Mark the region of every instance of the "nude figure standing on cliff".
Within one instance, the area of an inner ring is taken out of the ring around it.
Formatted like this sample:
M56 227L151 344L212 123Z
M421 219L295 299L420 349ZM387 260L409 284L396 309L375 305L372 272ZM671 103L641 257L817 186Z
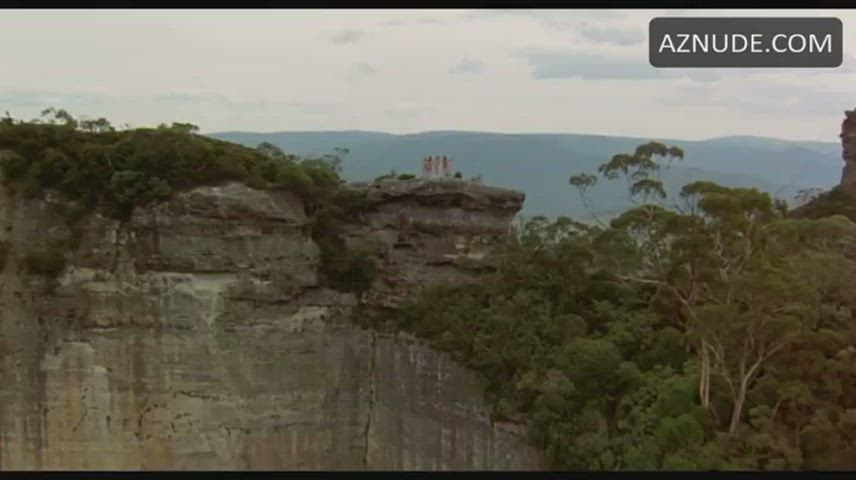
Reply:
M427 177L430 176L431 168L431 157L429 156L424 158L423 159L423 177Z

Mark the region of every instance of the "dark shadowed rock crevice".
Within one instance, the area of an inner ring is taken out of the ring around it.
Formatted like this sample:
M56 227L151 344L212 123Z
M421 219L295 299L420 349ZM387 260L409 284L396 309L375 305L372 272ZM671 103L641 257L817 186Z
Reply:
M377 359L377 354L376 350L377 342L376 334L373 332L369 332L369 356L368 379L368 390L367 394L368 404L365 427L363 434L364 438L363 467L367 469L371 467L369 450L370 444L372 422L375 411L375 366Z

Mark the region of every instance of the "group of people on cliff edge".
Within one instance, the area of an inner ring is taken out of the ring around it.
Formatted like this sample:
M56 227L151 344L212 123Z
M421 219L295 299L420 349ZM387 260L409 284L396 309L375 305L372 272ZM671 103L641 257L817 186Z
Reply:
M438 156L436 157L429 156L423 159L423 177L429 177L433 175L440 176L440 168L442 167L443 176L448 177L452 175L452 161L445 154L442 158Z

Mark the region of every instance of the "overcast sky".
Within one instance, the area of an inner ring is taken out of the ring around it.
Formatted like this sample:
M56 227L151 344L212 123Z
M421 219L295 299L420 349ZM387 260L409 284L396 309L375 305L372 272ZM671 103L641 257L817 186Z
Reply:
M662 138L700 139L726 135L756 135L837 142L843 111L856 106L856 10L788 11L518 10L3 10L0 16L0 108L19 118L33 118L46 105L65 108L75 115L108 118L115 124L155 125L161 122L186 121L199 125L202 131L365 130L406 133L434 130L470 130L504 132L570 132ZM844 66L837 69L789 70L665 70L652 68L647 61L647 24L652 17L673 16L837 16L844 22Z

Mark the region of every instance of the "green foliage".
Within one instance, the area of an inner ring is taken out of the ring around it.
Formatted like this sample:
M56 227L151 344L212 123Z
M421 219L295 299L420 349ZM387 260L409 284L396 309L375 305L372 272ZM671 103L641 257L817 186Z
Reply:
M278 147L268 142L263 142L257 146L257 150L262 154L270 158L285 158L286 154Z
M557 468L588 469L624 468L634 440L630 436L643 434L624 430L640 413L625 409L626 400L646 384L646 377L674 363L681 369L688 356L665 321L647 311L646 292L624 288L597 271L592 241L599 232L566 218L551 223L540 217L526 223L518 238L502 256L502 268L495 277L469 286L435 290L408 304L391 318L395 326L431 340L436 347L449 351L457 359L483 375L498 418L529 419L533 440L542 447ZM634 359L644 357L643 368ZM650 468L662 468L660 462Z
M349 249L344 240L343 228L347 220L359 214L367 205L364 191L351 190L346 188L337 191L315 214L312 235L321 250L320 272L324 283L335 289L360 293L368 289L374 279L378 269L376 253L367 248Z
M361 293L369 288L377 272L377 263L375 253L369 250L352 250L339 246L332 246L326 245L322 246L321 271L328 285L337 290Z
M794 211L793 215L802 218L807 218L814 219L838 215L842 215L856 222L856 196L844 189L837 187L827 192L821 193L815 193L812 200Z
M376 177L374 181L379 181L395 179L400 180L411 180L418 178L414 175L405 173L399 175L396 170L392 169L389 173Z
M91 133L103 133L112 132L116 129L111 125L109 121L102 117L95 120L83 120L79 122L79 126L81 130Z
M161 124L156 129L144 128L116 131L106 119L77 121L67 111L50 108L43 112L43 121L19 122L7 117L0 125L0 168L8 185L19 186L26 195L39 196L47 189L56 190L83 208L69 208L67 218L72 229L87 210L100 206L117 218L128 218L136 206L169 198L176 192L202 185L238 180L254 188L281 188L300 196L313 223L311 235L321 248L322 276L334 288L361 291L368 287L376 271L374 259L370 253L348 250L344 245L342 227L346 221L362 209L366 202L360 195L340 187L341 155L348 153L348 149L336 149L337 155L327 155L317 158L303 158L288 154L270 143L263 143L254 149L198 135L199 127L188 123ZM49 252L33 252L24 259L30 271L52 276L62 270L61 256Z
M0 152L4 153L1 168L5 181L20 186L27 195L40 195L45 189L54 189L71 199L92 207L102 205L120 217L127 217L135 206L168 198L175 192L198 186L232 180L241 181L255 188L281 187L294 191L313 209L328 199L340 183L338 173L340 158L333 156L303 159L285 153L271 144L262 144L256 150L198 135L198 127L188 123L162 124L155 129L145 128L117 131L104 119L77 121L67 111L50 108L43 112L44 121L21 122L8 119L0 124Z
M532 439L557 469L717 469L856 469L856 285L848 280L856 276L856 201L840 188L818 196L791 218L768 194L749 188L729 188L709 182L687 183L676 198L680 205L668 205L659 172L684 156L680 149L653 142L616 156L599 168L600 177L583 172L568 181L582 196L599 181L624 180L635 207L596 227L563 216L553 221L538 216L524 223L499 257L498 269L472 284L428 290L385 318L373 318L377 328L394 327L420 336L482 375L496 418L527 422ZM84 207L104 204L123 216L142 203L166 199L180 189L234 179L258 188L283 188L301 197L313 222L311 234L321 249L321 277L327 286L361 293L370 287L377 273L377 251L348 246L343 226L366 206L365 194L340 187L338 156L301 159L266 143L254 150L201 137L193 124L179 124L118 132L105 120L79 121L63 110L47 109L39 122L0 121L0 155L5 180L35 196L47 188L58 190ZM66 265L60 248L28 250L22 257L22 266L31 274L57 276ZM393 172L378 179L411 179ZM81 214L77 206L68 211L70 222Z
M389 173L381 175L377 177L376 177L374 181L381 181L385 180L394 179L398 177L399 175L395 169L391 169Z
M483 376L495 417L528 422L533 440L557 469L723 470L742 469L844 469L856 467L856 287L848 280L856 275L856 225L844 216L842 191L828 195L840 204L824 212L837 214L816 220L791 219L768 194L749 188L728 188L707 181L686 184L678 196L681 205L666 206L659 178L662 163L682 158L682 150L651 142L628 154L616 155L599 170L604 181L624 179L635 206L606 224L587 225L562 216L553 222L538 216L524 223L499 259L500 269L474 284L430 290L380 322L425 338ZM594 175L580 174L568 182L582 194L599 180Z

